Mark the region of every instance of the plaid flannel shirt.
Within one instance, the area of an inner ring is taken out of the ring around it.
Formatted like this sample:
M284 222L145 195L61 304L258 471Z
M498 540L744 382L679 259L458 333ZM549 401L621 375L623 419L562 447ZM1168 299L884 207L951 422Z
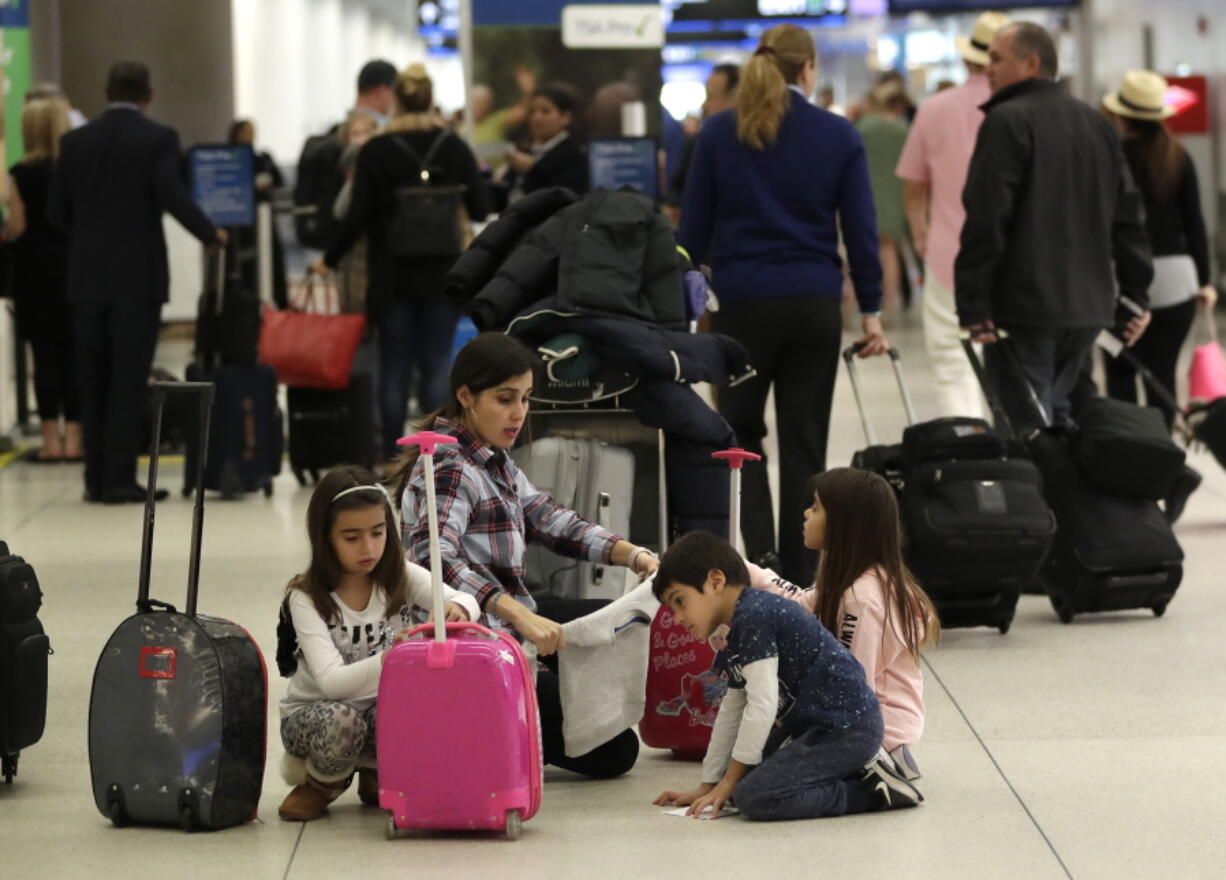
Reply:
M487 625L505 627L501 620L492 616L490 602L505 593L535 612L536 604L523 582L526 543L539 543L561 555L609 564L613 546L622 538L555 503L551 496L534 488L507 453L488 447L463 427L440 417L433 430L456 437L459 444L440 447L435 457L435 484L443 581L454 588L472 594L486 614ZM402 537L408 556L423 566L430 566L424 460L417 461L402 500Z

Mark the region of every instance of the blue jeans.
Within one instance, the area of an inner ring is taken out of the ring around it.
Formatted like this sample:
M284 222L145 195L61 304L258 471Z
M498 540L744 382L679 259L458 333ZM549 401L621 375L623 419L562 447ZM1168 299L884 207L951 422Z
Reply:
M883 726L880 712L872 711L856 726L842 730L810 729L796 736L784 746L778 747L779 736L772 736L763 761L746 775L736 787L733 798L735 804L747 819L761 821L805 819L844 815L856 811L858 807L848 799L848 786L856 784L854 776L871 761L881 747Z
M448 394L450 359L454 334L461 314L459 305L447 300L394 297L388 305L380 326L380 375L379 402L384 456L389 460L397 455L396 440L403 436L408 407L410 374L416 369L416 393L422 412L431 412L444 406Z

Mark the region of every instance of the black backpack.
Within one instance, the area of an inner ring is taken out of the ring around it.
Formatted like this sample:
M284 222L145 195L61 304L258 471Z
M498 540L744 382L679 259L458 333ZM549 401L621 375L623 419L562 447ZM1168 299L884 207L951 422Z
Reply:
M328 132L308 138L300 154L293 196L295 208L294 221L297 238L305 248L324 250L331 244L339 225L333 214L333 208L336 198L344 184L345 177L340 168L342 149L338 136L339 126L334 126Z
M467 246L468 223L463 198L465 187L461 185L440 184L431 162L439 148L452 134L442 129L434 139L423 159L401 136L389 135L412 161L418 172L419 182L397 188L395 192L395 212L386 234L389 253L398 258L445 258L453 260L459 257Z

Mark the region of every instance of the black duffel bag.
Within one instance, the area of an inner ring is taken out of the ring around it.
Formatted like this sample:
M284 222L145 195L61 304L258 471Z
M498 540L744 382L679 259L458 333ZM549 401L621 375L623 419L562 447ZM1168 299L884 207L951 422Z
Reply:
M953 460L979 460L1005 458L1008 453L1005 440L988 422L982 419L966 417L945 417L910 425L903 432L903 454L907 463L911 465L927 462L937 462Z
M1169 495L1181 473L1187 455L1173 440L1160 410L1108 398L1092 398L1084 404L1078 414L1078 428L1072 439L1072 453L1088 482L1098 490L1128 498L1157 501Z

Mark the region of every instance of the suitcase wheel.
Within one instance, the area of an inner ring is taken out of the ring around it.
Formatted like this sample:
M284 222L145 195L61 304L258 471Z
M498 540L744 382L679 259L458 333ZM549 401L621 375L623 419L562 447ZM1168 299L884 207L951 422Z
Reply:
M507 811L505 818L505 832L508 839L514 841L520 839L522 831L522 824L520 811L516 809Z
M181 490L182 497L186 499L190 497L193 491L193 487L185 483Z
M127 818L119 801L111 801L108 808L108 815L114 827L119 828L125 827L127 823Z
M273 494L273 484L271 478L265 480L262 489L263 493L266 498L271 498Z
M394 815L389 810L385 832L385 836L387 840L395 840L400 836L400 831L395 823Z
M192 833L195 827L195 823L192 808L185 804L181 809L180 814L180 818L181 826L186 833Z
M1074 617L1074 612L1069 608L1065 607L1062 601L1053 596L1050 601L1060 620L1063 624L1067 624L1071 623Z
M4 755L0 762L5 783L10 785L17 772L18 755L14 754L12 755Z
M1162 617L1165 613L1168 604L1164 602L1155 605L1152 607L1152 611L1155 617Z
M1004 621L998 625L998 630L1001 635L1006 635L1010 630L1013 620L1012 617Z

